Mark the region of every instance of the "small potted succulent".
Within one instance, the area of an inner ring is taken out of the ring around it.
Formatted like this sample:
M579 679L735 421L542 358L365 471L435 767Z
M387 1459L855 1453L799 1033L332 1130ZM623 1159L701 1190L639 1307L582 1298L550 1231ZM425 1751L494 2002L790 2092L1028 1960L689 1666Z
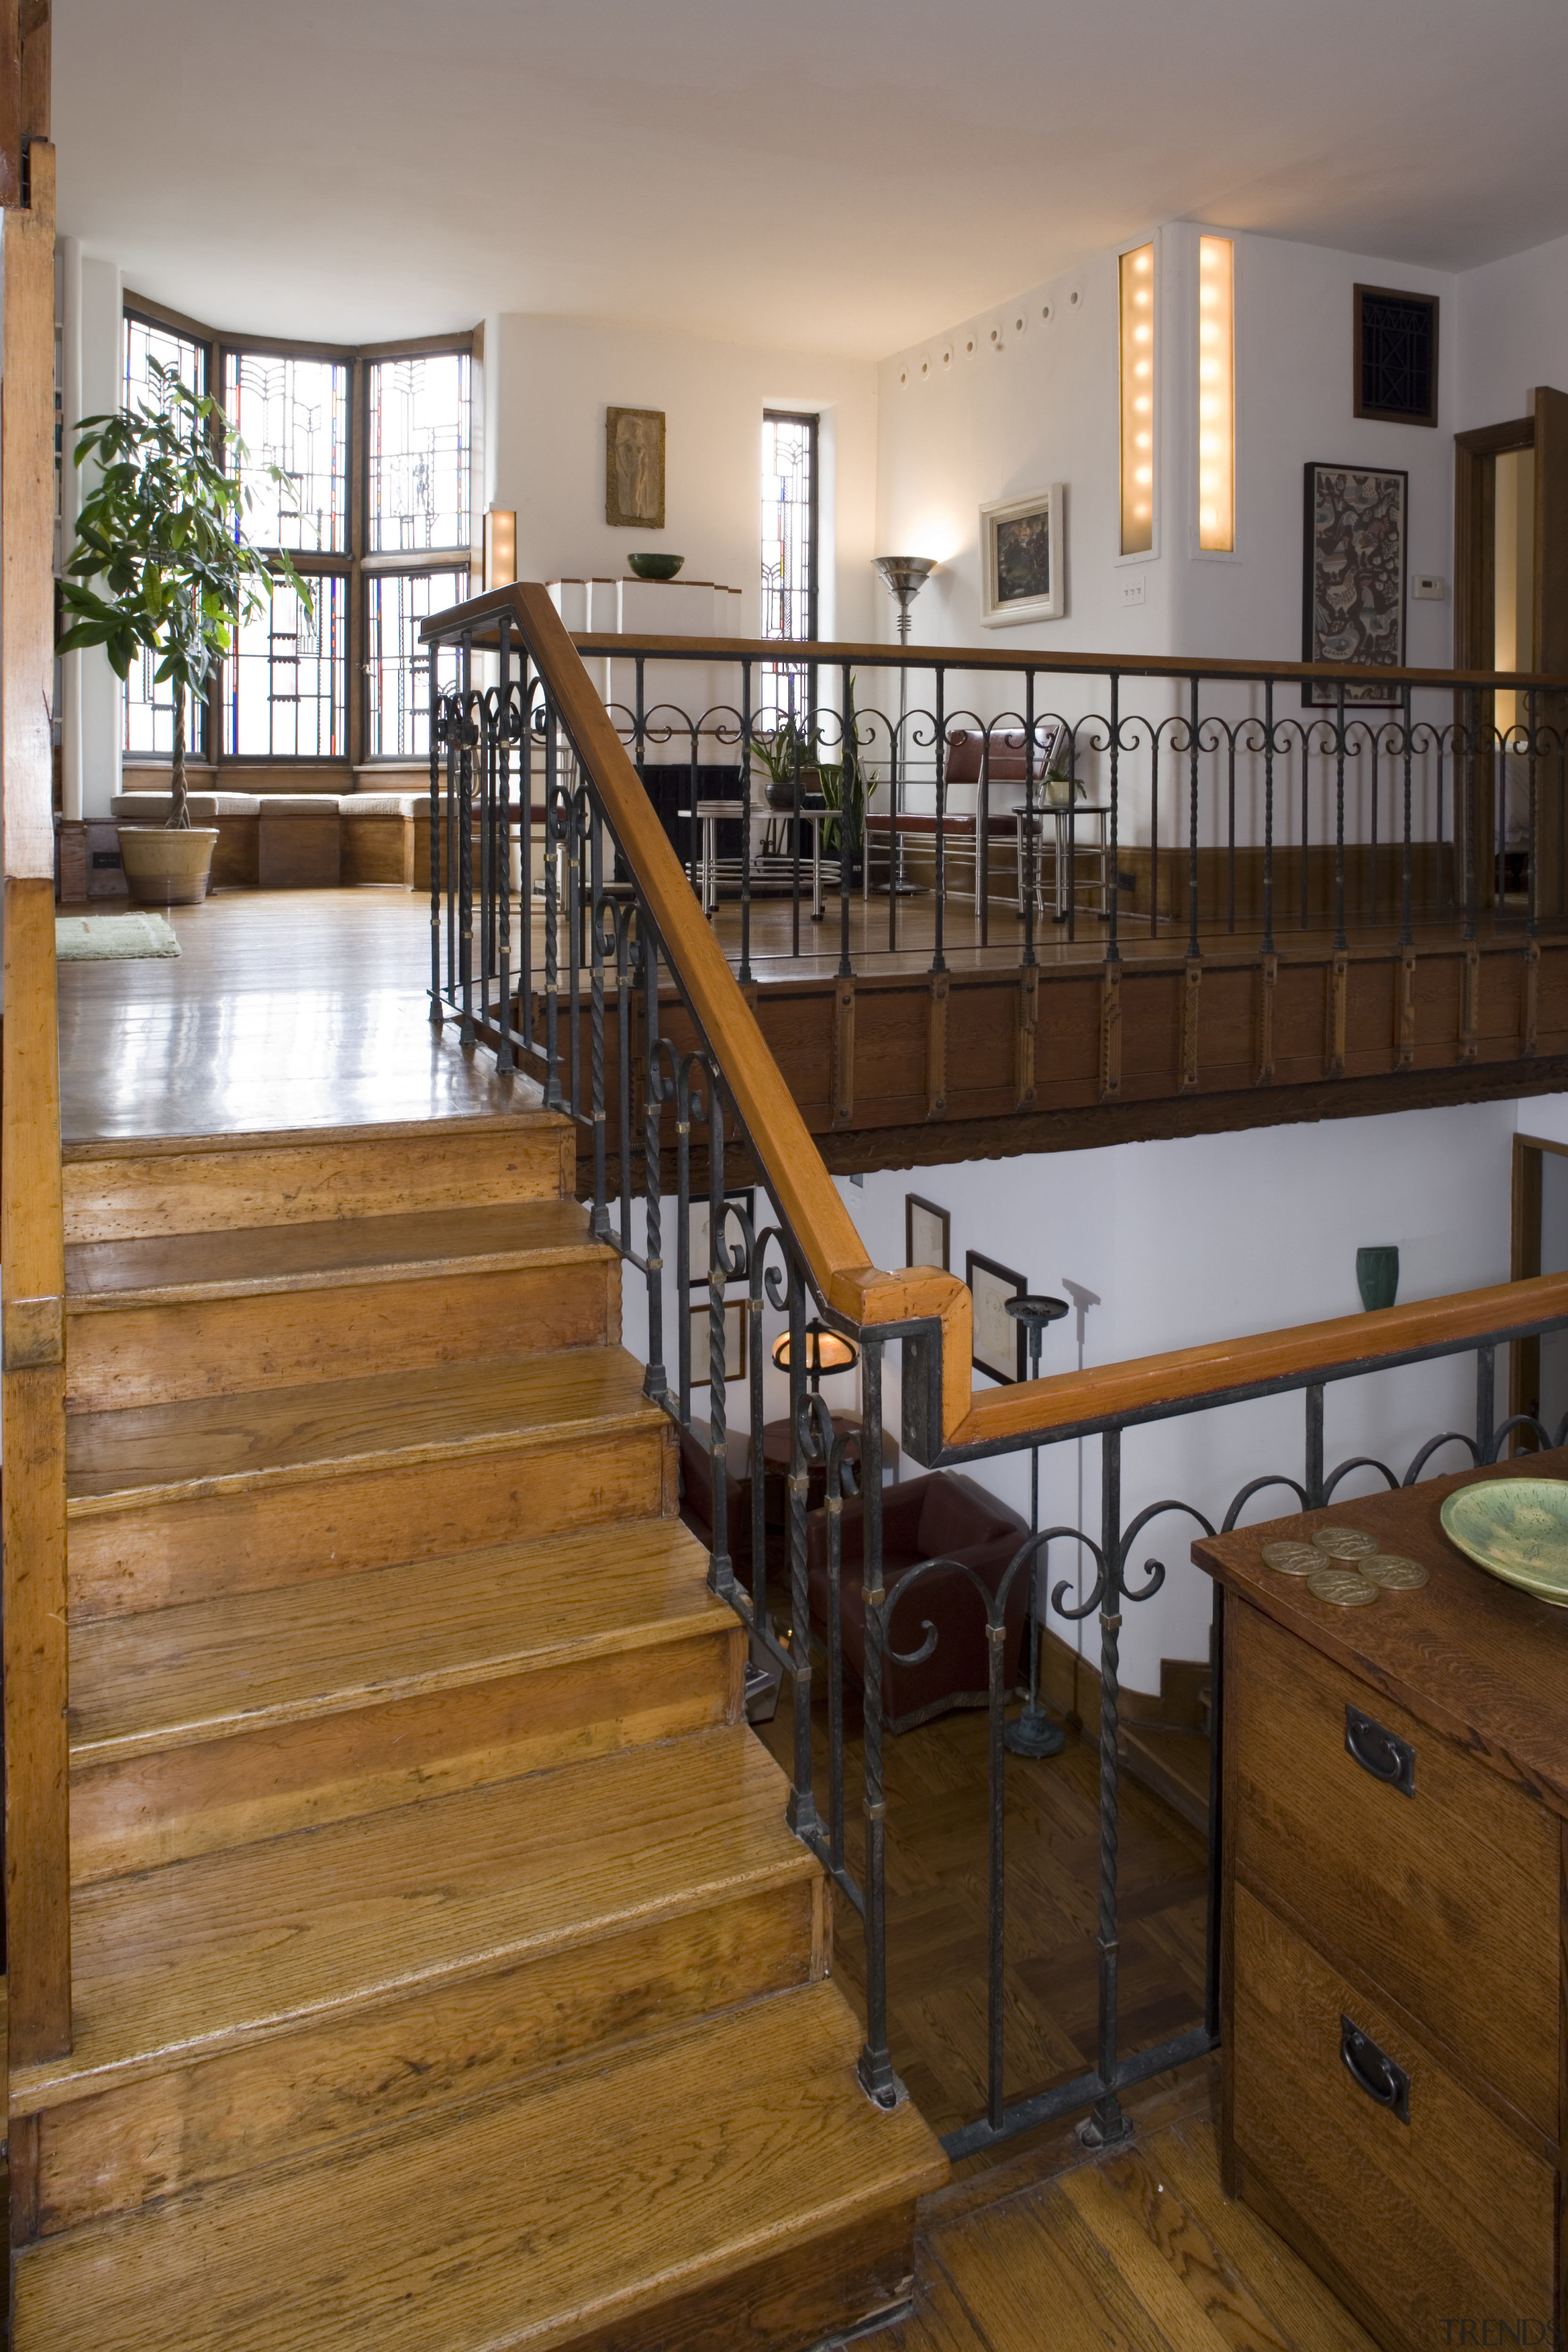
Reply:
M132 897L156 905L199 903L205 897L216 828L191 827L187 793L185 722L187 697L202 695L240 625L264 610L279 580L289 583L309 614L311 594L287 553L262 557L240 535L252 496L239 471L248 453L232 434L224 441L217 403L192 393L174 369L154 361L149 364L156 405L141 404L81 420L74 457L77 467L95 457L100 477L82 506L60 593L67 622L57 642L62 652L102 644L121 680L143 648L156 657L155 679L173 690L174 725L170 814L164 825L121 825L121 857ZM260 470L281 485L286 477L269 465Z

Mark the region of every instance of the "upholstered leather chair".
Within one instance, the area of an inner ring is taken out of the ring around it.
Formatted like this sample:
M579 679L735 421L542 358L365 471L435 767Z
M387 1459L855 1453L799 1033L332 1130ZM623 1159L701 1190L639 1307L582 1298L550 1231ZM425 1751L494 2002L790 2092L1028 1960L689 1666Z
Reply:
M883 1660L884 1727L899 1733L955 1707L985 1706L989 1693L985 1608L972 1581L955 1567L941 1569L921 1579L905 1601L890 1610L890 1645L907 1653L921 1646L927 1619L938 1629L933 1654L915 1666ZM891 1596L921 1561L949 1559L973 1570L993 1596L1029 1531L1021 1518L965 1476L941 1471L883 1489L883 1587ZM858 1496L842 1505L841 1627L845 1658L863 1684L866 1643L861 1589L864 1507ZM807 1518L807 1557L811 1622L823 1638L827 1629L826 1511L816 1511ZM1005 1606L1005 1680L1016 1680L1026 1608L1027 1570L1014 1578Z

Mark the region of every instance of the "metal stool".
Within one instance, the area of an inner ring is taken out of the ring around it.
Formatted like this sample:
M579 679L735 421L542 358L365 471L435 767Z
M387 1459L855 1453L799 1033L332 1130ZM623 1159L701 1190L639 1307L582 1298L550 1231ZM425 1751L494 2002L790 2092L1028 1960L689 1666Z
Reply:
M1037 1759L1047 1759L1063 1751L1067 1734L1041 1705L1037 1695L1040 1622L1037 1610L1039 1562L1037 1555L1031 1559L1029 1608L1029 1689L1022 1715L1004 1730L1004 1744L1011 1753ZM1068 1314L1068 1301L1050 1296L1027 1295L1007 1300L1006 1314L1026 1328L1030 1379L1038 1378L1043 1336L1047 1326ZM1038 1446L1031 1447L1031 1536L1038 1534Z

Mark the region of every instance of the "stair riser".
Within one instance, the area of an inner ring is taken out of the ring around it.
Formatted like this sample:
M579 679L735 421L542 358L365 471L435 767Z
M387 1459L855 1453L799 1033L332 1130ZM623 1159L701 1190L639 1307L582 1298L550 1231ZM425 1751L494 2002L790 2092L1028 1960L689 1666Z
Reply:
M618 1265L599 1255L524 1267L262 1293L241 1297L68 1313L68 1409L81 1412L114 1410L355 1378L371 1367L386 1373L526 1357L553 1350L619 1341Z
M745 1637L738 1624L696 1639L621 1653L78 1770L72 1774L70 1806L72 1884L121 1875L325 1822L362 1815L740 1720Z
M590 2051L595 2055L718 2010L815 1980L826 1971L826 1890L822 1882L797 1881L685 1917L660 1922L539 1962L421 1993L45 2112L38 2120L37 2229L45 2235L197 2185L230 2178L384 2124L430 2116Z
M174 1499L138 1508L73 1511L68 1523L68 1574L72 1618L122 1614L211 1598L225 1591L259 1590L605 1524L676 1513L678 1458L672 1427L644 1427L621 1433L483 1452L294 1483L270 1482L237 1493Z
M449 1215L466 1206L574 1196L576 1147L571 1128L551 1122L517 1130L500 1120L475 1119L455 1133L434 1123L422 1134L390 1137L369 1130L361 1136L244 1150L160 1152L67 1161L64 1171L65 1236L67 1244L408 1213L426 1209Z

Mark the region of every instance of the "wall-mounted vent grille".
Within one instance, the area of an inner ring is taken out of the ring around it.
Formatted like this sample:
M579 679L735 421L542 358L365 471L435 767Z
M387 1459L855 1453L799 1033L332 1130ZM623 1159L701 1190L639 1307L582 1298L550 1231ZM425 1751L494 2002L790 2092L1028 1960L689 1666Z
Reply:
M1438 303L1437 297L1359 285L1355 286L1354 414L1359 417L1433 425L1436 425Z

